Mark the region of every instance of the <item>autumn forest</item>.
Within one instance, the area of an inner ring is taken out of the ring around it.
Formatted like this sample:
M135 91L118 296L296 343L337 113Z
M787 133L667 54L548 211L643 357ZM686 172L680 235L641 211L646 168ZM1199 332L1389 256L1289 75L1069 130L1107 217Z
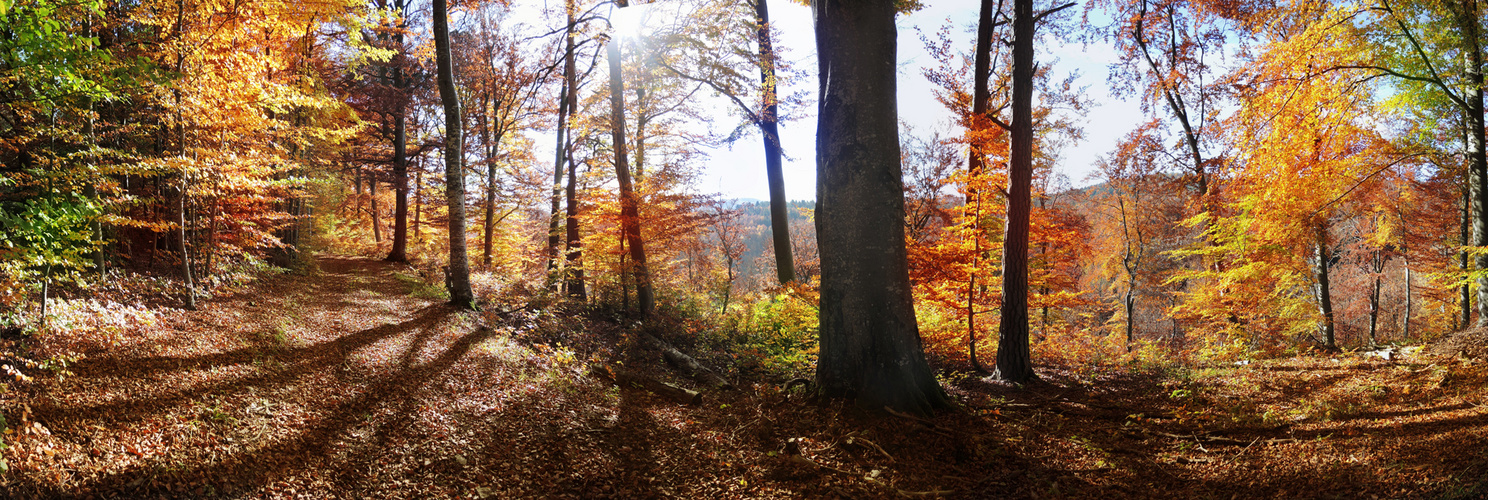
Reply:
M1475 498L1488 494L1488 164L1485 154L1485 7L1477 0L944 0L968 15L931 19L938 0L401 0L0 0L0 495L9 498ZM910 126L906 93L936 102L936 127ZM759 201L713 179L736 168L765 188ZM1094 89L1067 61L1104 50ZM1112 116L1111 99L1137 103L1139 116ZM1120 138L1087 156L1094 131Z

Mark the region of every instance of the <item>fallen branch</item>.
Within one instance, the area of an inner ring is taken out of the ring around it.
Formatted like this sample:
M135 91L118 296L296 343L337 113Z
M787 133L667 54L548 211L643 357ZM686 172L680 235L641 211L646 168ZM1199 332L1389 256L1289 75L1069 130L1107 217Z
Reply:
M951 436L951 433L939 428L934 423L922 418L897 411L885 405L884 410L892 415L907 419L920 424L929 430L947 436Z
M941 490L917 491L911 491L895 488L895 490L900 496L908 498L927 497L933 497L948 496L954 494L954 491L950 490Z
M733 384L699 363L695 359L676 349L669 344L650 334L645 334L646 338L662 350L663 357L668 364L680 370L689 377L710 387L725 389L734 389Z
M1183 440L1193 440L1200 443L1239 445L1247 445L1247 447L1258 442L1266 444L1275 444L1297 442L1295 438L1283 438L1259 439L1249 442L1241 440L1210 435L1190 434L1187 435L1148 430L1143 431L1153 435Z
M857 435L856 437L855 432L849 434L846 438L846 444L853 445L860 443L858 442L865 443L869 447L877 451L886 457L891 463L896 459L886 452L883 448L872 441Z
M668 399L682 404L699 405L702 401L701 393L667 383L648 376L628 371L616 366L611 366L591 371L611 380L617 385L633 385Z

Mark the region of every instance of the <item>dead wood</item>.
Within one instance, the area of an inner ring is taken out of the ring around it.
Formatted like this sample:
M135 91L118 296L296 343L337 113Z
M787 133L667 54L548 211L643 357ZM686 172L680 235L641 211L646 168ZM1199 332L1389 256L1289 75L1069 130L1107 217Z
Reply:
M673 347L669 344L652 335L646 334L645 336L662 351L664 360L671 366L681 371L689 377L709 387L723 389L733 389L734 385L698 362L693 358Z

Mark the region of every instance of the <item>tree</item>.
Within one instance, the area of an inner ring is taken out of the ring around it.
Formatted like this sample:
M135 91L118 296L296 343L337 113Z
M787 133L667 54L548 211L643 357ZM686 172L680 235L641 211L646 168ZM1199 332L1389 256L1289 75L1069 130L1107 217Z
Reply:
M904 204L897 127L895 57L896 51L895 6L892 0L863 1L823 0L814 3L820 84L818 108L817 156L818 174L816 224L821 261L820 352L816 376L821 391L827 396L852 398L868 408L883 406L924 413L950 404L925 360L911 295L904 232Z
M609 63L609 88L611 104L611 126L613 141L615 167L620 189L621 221L624 242L629 248L631 260L628 271L636 287L639 313L643 316L649 316L654 309L654 298L647 263L644 243L641 234L638 205L639 201L634 189L627 157L625 113L620 44L621 38L618 32L613 34L607 45L607 55ZM625 8L628 4L623 0L618 0L617 8Z
M1033 40L1038 19L1075 5L1070 2L1035 15L1031 0L1014 0L1012 67L1011 139L1005 234L1003 250L1003 278L999 346L994 376L1004 380L1020 383L1034 378L1029 348L1028 307L1028 270L1029 228L1034 147L1032 99L1035 71L1034 67Z
M476 305L470 282L470 269L467 251L466 234L463 150L461 145L462 131L459 97L455 88L451 56L446 0L433 0L433 28L436 50L437 79L445 115L446 138L444 156L446 167L446 197L449 213L449 236L450 242L447 284L451 305L474 310Z

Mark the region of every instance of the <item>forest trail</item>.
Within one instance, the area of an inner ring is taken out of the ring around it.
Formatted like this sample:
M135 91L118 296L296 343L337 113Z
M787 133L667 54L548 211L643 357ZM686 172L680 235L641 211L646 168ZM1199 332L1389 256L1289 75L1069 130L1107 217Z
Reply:
M565 460L559 443L593 410L585 401L546 394L557 385L604 400L606 388L581 386L548 356L477 327L477 318L434 301L410 297L408 283L396 277L397 266L369 259L324 257L316 273L271 277L251 292L204 302L198 311L171 311L156 328L129 334L75 364L72 375L33 396L21 419L38 436L18 443L17 455L39 461L33 475L26 460L14 461L6 490L13 495L65 496L266 497L431 497L532 495L555 487L522 462L544 457L549 465ZM548 472L592 466L597 475L608 466L571 455L572 461Z
M421 286L406 267L363 258L321 257L317 270L269 277L236 295L204 301L198 311L166 310L155 325L101 340L63 378L49 377L0 395L9 428L8 472L0 476L0 496L15 498L883 498L912 494L961 498L1222 497L1351 498L1474 498L1488 479L1488 374L1482 363L1445 357L1387 361L1356 355L1293 358L1168 373L1104 370L1079 373L1041 366L1042 380L1021 389L950 374L943 381L963 407L928 420L820 403L768 381L740 384L741 390L707 392L703 405L680 405L591 374L593 367L610 362L687 385L600 313L526 308L500 314L462 312L418 295Z

